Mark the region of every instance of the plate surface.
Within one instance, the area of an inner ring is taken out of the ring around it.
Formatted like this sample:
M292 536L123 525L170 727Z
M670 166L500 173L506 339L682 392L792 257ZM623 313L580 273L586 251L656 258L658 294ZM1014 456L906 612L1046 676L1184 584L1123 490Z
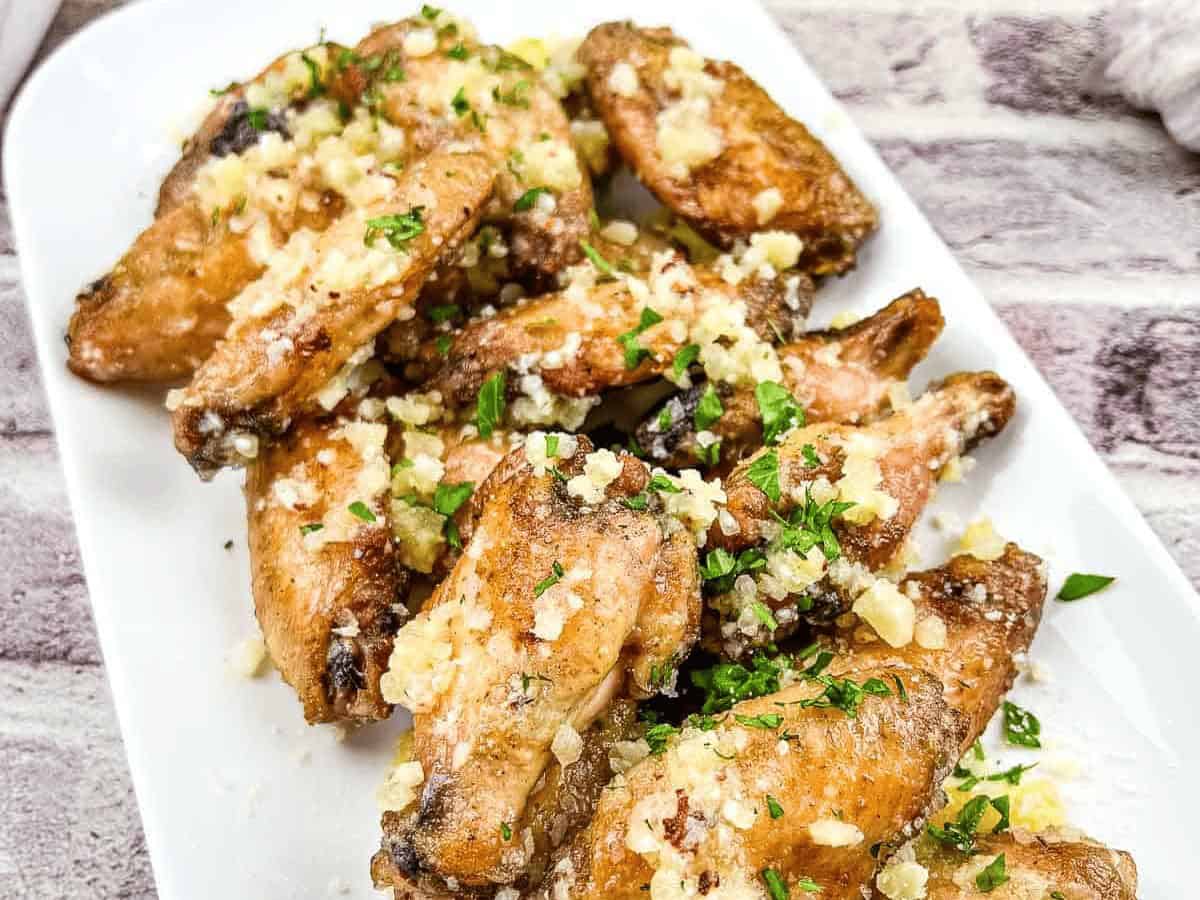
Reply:
M62 335L79 286L103 273L150 220L158 183L178 155L178 138L211 87L254 72L280 51L312 43L323 25L331 39L352 43L373 23L401 13L395 2L292 0L286 6L218 0L169 0L125 7L72 38L30 80L12 114L5 148L6 180L24 280L97 625L162 898L373 896L366 863L378 840L374 791L383 775L401 719L337 740L333 729L307 729L291 691L274 676L248 682L229 673L230 647L256 632L250 600L240 476L226 473L209 486L200 483L173 449L158 392L100 389L67 374ZM949 326L934 352L913 377L914 388L953 370L993 368L1011 382L1019 397L1019 414L1001 438L982 449L966 484L943 488L931 510L962 521L987 513L1002 533L1049 559L1052 593L1071 570L1103 572L1120 578L1105 594L1070 605L1050 603L1031 657L1052 674L1049 680L1020 679L1014 698L1040 715L1049 748L1041 753L1005 751L1004 759L1043 762L1047 771L1073 759L1083 771L1062 784L1072 822L1110 844L1135 852L1146 900L1189 897L1191 846L1183 818L1200 805L1200 782L1185 764L1197 761L1200 729L1187 661L1200 645L1200 600L985 301L883 164L765 13L754 4L707 1L682 4L613 0L601 15L673 26L703 53L736 60L824 140L881 211L882 226L851 275L822 289L812 321L819 325L844 308L866 313L916 284L941 299ZM454 7L474 20L484 38L501 43L529 34L580 33L600 18L586 7L546 0L501 3L467 0ZM918 542L925 566L940 563L955 536L925 526ZM994 730L986 741L990 753L1001 753Z

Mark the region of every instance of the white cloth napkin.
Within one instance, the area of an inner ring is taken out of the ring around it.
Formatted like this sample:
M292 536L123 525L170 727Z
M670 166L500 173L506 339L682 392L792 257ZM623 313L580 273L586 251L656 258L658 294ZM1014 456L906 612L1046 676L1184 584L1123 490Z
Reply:
M1136 107L1158 110L1168 131L1177 142L1200 153L1200 3L1195 0L1124 0L1109 8L1104 20L1106 45L1089 80L1098 88L1116 89Z
M61 0L0 0L0 111L6 107L11 93L19 82L60 5Z

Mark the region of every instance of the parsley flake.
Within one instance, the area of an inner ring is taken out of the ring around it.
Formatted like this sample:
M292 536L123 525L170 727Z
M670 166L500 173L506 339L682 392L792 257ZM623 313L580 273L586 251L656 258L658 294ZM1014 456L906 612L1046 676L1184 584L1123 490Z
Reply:
M977 888L984 893L990 892L999 886L1010 880L1006 873L1006 865L1005 854L1001 853L989 864L976 875L975 882Z
M539 597L551 587L558 583L564 575L564 569L557 560L552 565L552 573L536 585L534 589L534 593L535 597Z
M368 506L363 501L355 501L348 506L349 512L364 522L373 523L376 521L376 516Z
M315 523L310 523L299 526L299 533L303 536L317 532L323 529L324 527L323 523L317 522Z
M510 825L503 821L500 825L500 832L504 841L510 841L513 833Z
M776 382L764 381L756 384L755 395L763 425L763 439L765 444L769 446L777 444L783 435L795 427L803 427L806 422L805 412L786 388Z
M700 353L700 348L698 344L688 344L680 349L676 354L673 361L672 370L674 377L678 382L691 365L697 361Z
M780 819L784 814L784 809L774 797L768 794L766 797L766 801L770 817L773 819Z
M506 372L501 370L488 378L481 387L478 397L475 423L480 436L485 439L490 438L503 416L505 406Z
M550 189L543 186L538 186L525 191L517 200L514 204L513 209L514 212L523 212L532 209L536 203L540 195L550 193Z
M1115 581L1114 577L1092 574L1072 573L1066 580L1056 596L1057 600L1064 602L1071 602L1101 591Z
M585 241L580 241L580 246L588 259L604 278L611 280L616 279L616 274L613 267L592 245Z
M1004 732L1006 740L1013 745L1035 748L1041 748L1040 738L1041 723L1033 713L1020 707L1006 700L1003 704Z
M725 410L714 386L709 382L699 401L694 414L694 422L697 429L702 431L707 429L721 418Z
M379 236L383 236L394 249L405 250L409 241L425 232L423 220L424 206L416 206L404 214L392 214L368 219L366 223L367 228L364 234L364 244L371 246Z
M447 517L452 516L469 499L473 492L474 482L448 483L444 482L437 485L433 499L433 507L435 511Z
M746 478L764 493L772 503L778 503L781 497L779 458L776 450L771 450L754 459L746 470Z

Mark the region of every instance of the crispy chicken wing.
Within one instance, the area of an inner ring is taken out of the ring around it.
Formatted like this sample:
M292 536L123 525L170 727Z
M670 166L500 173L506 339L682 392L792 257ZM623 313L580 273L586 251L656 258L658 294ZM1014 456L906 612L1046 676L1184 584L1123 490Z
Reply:
M1137 870L1133 859L1127 852L1110 849L1090 839L1055 833L1030 834L1018 831L995 836L979 836L975 855L967 855L926 840L917 841L917 860L928 869L926 900L973 900L983 895L975 883L980 872L1002 854L1007 881L991 889L986 895L991 900L1028 900L1032 898L1061 897L1065 900L1137 900ZM887 900L878 890L873 896L878 900Z
M964 753L986 727L1017 675L1014 656L1027 651L1040 621L1047 585L1042 559L1009 542L1000 558L985 561L970 555L958 555L939 568L908 575L900 585L900 593L910 599L915 609L916 637L902 647L891 647L867 623L838 629L831 647L837 654L830 670L836 673L842 667L888 666L926 671L943 681L946 701L970 722L961 749Z
M654 378L671 370L674 359L707 314L735 304L744 311L744 319L761 340L772 340L773 329L789 332L799 309L808 309L794 285L790 290L783 279L752 279L732 287L707 267L690 267L678 254L668 253L658 258L647 281L622 279L598 283L592 288L573 286L561 292L534 298L486 318L475 319L453 335L449 350L430 342L407 373L421 382L424 390L438 390L447 406L460 407L474 404L482 382L499 370L509 371L508 385L514 394L519 390L522 376L535 372L549 391L561 396L584 397Z
M381 27L366 37L347 60L337 88L343 95L364 98L393 124L403 128L419 152L454 144L486 154L496 167L496 195L486 218L505 224L511 246L514 273L537 284L548 285L550 277L581 257L580 240L586 238L592 201L590 180L573 147L569 123L559 101L545 87L534 70L523 61L497 47L479 44L469 23L446 12L429 9L429 14ZM528 191L538 192L522 202Z
M604 792L590 827L578 836L547 877L538 896L582 898L640 898L679 891L679 895L762 896L777 878L783 891L805 878L819 886L824 900L859 900L869 888L878 849L905 840L929 813L943 779L953 764L964 727L960 717L944 703L937 680L918 672L911 677L907 705L896 696L865 696L852 718L840 709L809 704L821 693L818 683L804 680L775 694L739 703L708 732L686 726L660 756L638 763ZM890 684L894 669L868 668L849 672L859 685L874 679Z
M944 326L938 302L916 289L896 299L870 317L848 327L810 333L777 348L783 371L783 386L803 405L809 422L836 422L854 424L869 421L891 408L893 389L903 385L912 369L923 359ZM637 441L652 461L671 467L693 466L701 453L696 438L695 412L708 384L698 384L668 399L645 419L636 432ZM752 387L716 386L725 412L707 428L721 443L722 464L735 463L762 444L762 416Z
M256 611L270 655L285 681L295 688L309 723L386 718L392 708L381 696L379 682L390 655L393 636L407 613L401 603L407 578L398 562L388 524L388 462L384 450L386 425L325 419L299 421L278 441L267 446L247 467L246 487L252 584Z
M413 315L412 301L432 268L470 234L492 189L492 165L481 154L435 153L406 169L387 196L347 214L314 241L293 241L295 252L234 300L240 311L225 338L180 394L170 399L177 448L203 476L223 465L243 463L257 451L258 438L282 432L293 418L321 406L332 408L340 399L355 366L371 357L375 337L394 320Z
M577 55L588 69L587 89L617 149L651 191L704 234L724 245L761 229L774 229L796 233L806 242L802 264L815 274L839 273L853 267L857 247L876 226L876 213L821 142L780 107L735 64L703 59L668 28L642 29L624 21L596 26L581 46Z
M547 472L539 475L515 452L480 490L485 502L472 536L457 564L418 616L397 637L390 670L384 678L384 696L413 710L415 754L424 787L384 816L383 855L412 884L434 890L476 890L519 880L530 862L523 845L529 798L553 757L567 765L581 749L579 734L622 692L644 697L655 689L653 671L688 651L698 631L699 587L694 545L689 531L670 531L650 512L631 509L619 501L641 491L649 477L641 462L602 451L588 458L589 443L581 437L574 455L558 462L566 483ZM514 837L505 839L502 822Z
M269 202L247 204L246 192L236 200L198 190L197 173L204 164L226 158L237 160L250 149L256 160L266 154L259 145L265 137L290 139L298 107L252 111L246 99L247 89L278 82L309 53L320 59L339 50L334 44L283 55L249 83L231 86L185 145L183 155L162 184L154 223L142 233L112 270L81 293L68 328L68 366L77 375L99 382L128 381L164 382L190 375L210 353L231 322L226 303L262 274L265 265L255 247L265 237L280 245L299 229L322 230L343 212L343 198L320 179L300 174L293 160L276 153L263 177L253 184ZM303 103L310 86L305 78L282 101Z

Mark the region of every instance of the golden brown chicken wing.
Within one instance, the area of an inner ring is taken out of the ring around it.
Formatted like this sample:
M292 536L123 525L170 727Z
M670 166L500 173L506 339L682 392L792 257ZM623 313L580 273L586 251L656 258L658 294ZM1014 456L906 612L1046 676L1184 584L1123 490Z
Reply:
M293 241L293 252L234 300L239 312L227 335L184 390L171 399L176 447L203 476L223 465L242 464L257 451L259 438L281 433L294 417L321 407L328 409L339 403L356 366L371 358L375 337L394 320L413 315L412 301L431 270L472 232L493 185L492 165L480 154L436 153L407 168L384 196L347 214L314 241Z
M925 839L917 842L916 860L927 868L926 899L934 900L973 900L984 895L991 900L1027 900L1031 898L1062 898L1066 900L1137 900L1137 870L1133 858L1125 851L1113 850L1087 838L1051 832L1034 835L1017 831L995 836L979 836L974 854L968 855ZM988 876L984 871L989 866L1006 880L998 881L997 875ZM874 900L887 900L877 888ZM995 860L1002 856L1002 870ZM989 887L985 894L980 884Z
M507 382L514 397L520 391L523 377L536 374L545 388L556 395L577 398L648 380L671 371L677 354L713 311L723 314L726 307L736 306L760 341L771 341L775 332L789 333L809 303L782 279L753 279L731 286L709 267L688 265L678 254L668 252L657 258L648 278L611 280L587 286L577 285L560 292L527 300L489 317L474 320L450 335L450 346L430 341L406 371L425 390L437 390L449 407L473 406L483 382L498 371L508 372Z
M896 694L867 693L855 704L853 715L820 699L829 695L823 683L808 678L774 694L738 703L724 716L670 738L663 752L637 764L602 794L592 824L574 840L546 878L536 897L631 898L704 895L719 889L719 896L782 896L818 888L825 900L858 900L869 887L879 853L919 828L956 756L963 728L960 717L944 703L939 682L923 673L913 673L905 704ZM895 669L867 668L846 673L856 686L891 684Z
M726 246L735 239L765 228L796 233L806 244L801 264L815 274L839 273L853 267L857 247L876 226L876 213L821 142L782 109L735 64L704 59L667 28L641 29L626 21L597 25L580 47L578 57L588 69L587 88L617 150L651 191L708 237Z
M809 333L777 348L783 372L782 384L804 408L808 422L864 423L891 409L894 392L903 385L912 369L923 359L944 326L938 302L917 289L901 296L867 319L844 328ZM696 409L709 386L704 382L673 396L651 413L637 429L635 437L649 459L668 467L694 466L704 453L697 441ZM706 427L720 444L721 464L734 464L762 444L762 413L753 387L716 386L723 408L720 418Z
M935 675L944 684L946 701L970 722L960 751L965 752L985 728L1018 674L1013 657L1028 650L1040 621L1047 585L1042 559L1009 542L1000 558L987 560L960 554L941 567L908 575L893 596L900 610L884 609L884 637L869 624L874 612L865 606L866 622L837 629L831 648L837 654L830 671L837 673L840 667L886 666L919 670ZM887 626L902 619L899 637ZM903 644L893 647L887 638Z
M397 558L388 521L389 467L384 445L388 428L382 424L327 419L298 421L281 440L268 445L247 467L246 489L251 573L256 612L271 656L285 681L295 688L309 723L343 720L360 721L387 718L392 708L381 696L379 682L390 655L393 636L407 614L402 601L407 578Z
M529 798L553 757L569 768L581 750L580 734L618 695L646 696L660 687L654 674L688 651L698 631L699 589L694 543L686 530L670 529L653 514L621 503L643 490L650 476L639 461L603 450L592 453L585 438L578 438L575 453L558 458L555 476L543 462L540 475L517 450L478 492L486 500L463 555L423 609L398 635L390 669L383 681L384 696L414 713L414 757L424 786L384 816L384 851L408 882L435 890L492 888L521 878L530 861L523 844Z
M75 374L96 381L168 381L190 375L209 354L231 321L225 305L265 270L261 244L282 244L299 229L322 230L343 212L344 199L318 172L301 173L296 163L296 136L300 114L315 84L302 60L307 57L316 67L341 49L331 44L283 55L247 84L231 85L185 145L183 155L162 184L154 223L142 233L112 270L81 293L68 328L68 365ZM279 105L270 109L249 104L247 95L260 102L269 85ZM341 132L342 124L331 111L329 132ZM199 175L208 165L211 185L201 185ZM316 140L311 128L303 136Z
M536 72L521 59L497 47L480 44L469 23L446 12L427 8L426 13L380 28L368 35L345 60L337 91L363 99L406 133L419 153L452 144L488 155L496 169L496 195L486 218L505 224L514 273L528 281L548 286L551 276L583 256L579 242L587 237L592 199L590 180L574 149L569 123L558 100L543 85Z

